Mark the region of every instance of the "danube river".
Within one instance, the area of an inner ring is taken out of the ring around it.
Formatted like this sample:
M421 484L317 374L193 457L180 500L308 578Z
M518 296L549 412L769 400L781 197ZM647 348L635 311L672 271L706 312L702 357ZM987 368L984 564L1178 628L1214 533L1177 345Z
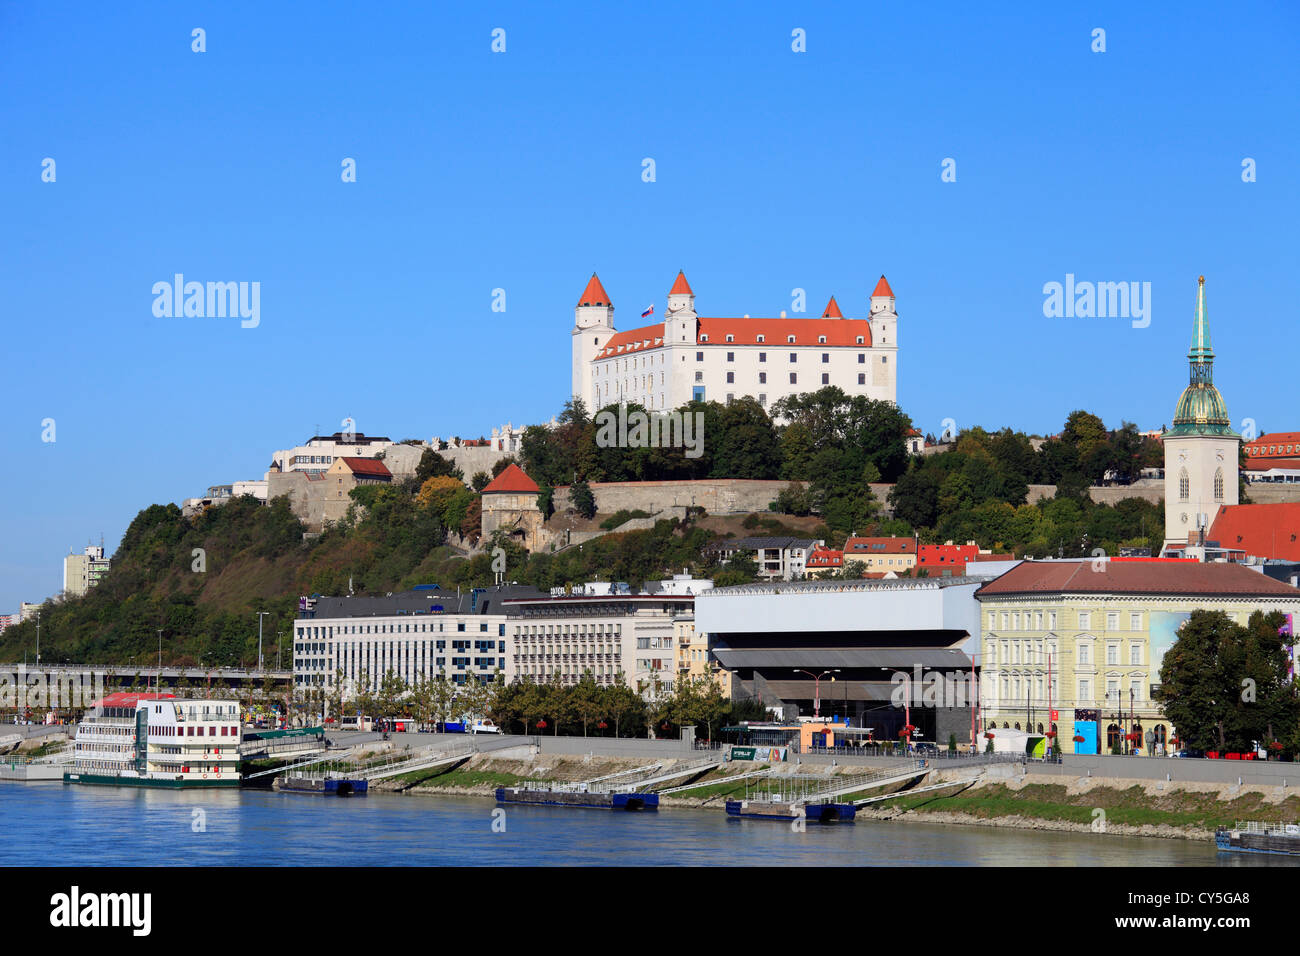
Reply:
M655 814L506 806L503 817L489 798L381 794L344 798L260 791L177 791L0 782L0 865L274 865L297 866L326 865L755 865L778 866L847 865L1008 865L1101 866L1256 865L1292 862L1286 857L1217 853L1212 843L1000 828L869 822L825 826L809 825L803 833L779 822L728 819L722 811L665 809Z

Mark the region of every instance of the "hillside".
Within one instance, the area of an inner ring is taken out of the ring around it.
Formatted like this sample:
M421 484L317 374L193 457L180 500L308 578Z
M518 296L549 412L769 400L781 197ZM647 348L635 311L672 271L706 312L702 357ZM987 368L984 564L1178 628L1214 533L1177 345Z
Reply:
M277 633L283 633L284 661L291 659L290 635L299 595L347 593L386 593L433 581L446 586L486 586L493 580L488 553L466 560L444 544L446 533L438 513L419 504L413 484L358 489L353 498L366 505L359 516L304 542L304 527L281 498L266 506L250 498L240 498L187 519L175 505L154 505L139 513L128 528L102 583L82 598L44 605L41 612L41 656L43 663L69 662L142 666L157 662L161 629L163 663L232 666L256 661L258 611L269 612L263 623L265 658L274 662ZM509 578L543 587L604 577L638 583L690 568L702 571L701 552L714 535L702 529L663 520L653 529L608 535L558 555L529 555L506 543ZM35 660L36 621L27 621L0 634L0 661Z

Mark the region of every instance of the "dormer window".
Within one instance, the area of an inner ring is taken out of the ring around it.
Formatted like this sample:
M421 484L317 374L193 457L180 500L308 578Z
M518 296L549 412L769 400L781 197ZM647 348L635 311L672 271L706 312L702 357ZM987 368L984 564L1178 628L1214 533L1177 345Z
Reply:
M856 337L856 344L860 345L864 344L864 336L860 335Z
M709 342L708 341L708 336L709 335L705 334L700 336L700 342L705 343Z
M796 335L788 335L787 340L788 344L795 344L796 340Z
M734 342L734 334L727 334L725 337L725 341L728 343Z
M757 337L757 343L761 344L765 342L765 335L759 334Z
M828 338L824 335L818 336L818 344L826 344Z

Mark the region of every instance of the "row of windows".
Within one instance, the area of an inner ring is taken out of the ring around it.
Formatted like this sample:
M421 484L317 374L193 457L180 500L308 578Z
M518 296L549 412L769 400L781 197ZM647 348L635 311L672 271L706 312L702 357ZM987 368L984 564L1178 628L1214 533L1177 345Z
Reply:
M1001 630L1043 630L1046 623L1046 630L1055 630L1057 626L1057 616L1055 612L1003 612L1000 614ZM1107 612L1105 616L1105 630L1121 630L1121 612ZM1081 611L1077 613L1078 629L1087 630L1092 627L1092 611ZM1142 613L1133 612L1128 615L1128 631L1142 631ZM989 612L988 625L990 630L998 629L998 612Z
M1031 703L1040 703L1047 699L1044 678L1025 678L1023 685L1020 677L1010 677L1003 675L1000 682L1001 700L1006 704L1013 705L1029 697ZM1108 679L1103 703L1107 706L1127 706L1131 700L1135 703L1145 701L1145 679L1130 679L1128 693L1121 691L1121 681L1117 679ZM1078 702L1093 703L1093 681L1085 678L1077 681ZM1066 703L1059 698L1057 681L1054 677L1051 683L1051 699L1055 702Z
M795 334L788 334L786 340L787 344L797 344L797 338ZM827 344L828 340L827 335L819 335L817 338L817 344ZM765 344L765 334L756 334L756 344ZM735 343L735 338L734 334L725 334L725 343ZM860 345L865 344L865 336L859 335L855 337L855 344ZM709 339L708 334L702 334L699 338L700 343L708 343Z
M336 631L340 635L400 634L444 632L446 621L437 621L436 630L433 622L404 622L395 624L314 626L299 626L297 637L308 638L333 637ZM466 622L457 621L456 632L467 632ZM489 630L489 623L479 622L478 631L486 634ZM499 635L505 636L505 624L500 622L497 626Z
M1213 491L1215 500L1224 500L1224 476L1223 471L1220 467L1216 471L1213 481ZM1181 501L1188 501L1190 496L1190 482L1187 470L1183 469L1180 473L1179 482L1179 493Z

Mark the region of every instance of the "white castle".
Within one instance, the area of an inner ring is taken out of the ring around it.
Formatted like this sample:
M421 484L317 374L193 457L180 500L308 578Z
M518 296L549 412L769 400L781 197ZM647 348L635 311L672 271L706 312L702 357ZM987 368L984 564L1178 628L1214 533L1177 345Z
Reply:
M589 412L614 404L636 403L653 410L675 409L693 400L729 402L744 395L754 397L765 409L784 397L835 385L849 395L896 402L897 372L897 318L894 294L883 274L870 297L870 318L846 319L832 296L820 318L750 318L713 318L697 315L694 293L681 271L670 289L663 322L619 333L614 326L614 306L594 272L575 309L575 323L572 333L572 395L583 400Z

